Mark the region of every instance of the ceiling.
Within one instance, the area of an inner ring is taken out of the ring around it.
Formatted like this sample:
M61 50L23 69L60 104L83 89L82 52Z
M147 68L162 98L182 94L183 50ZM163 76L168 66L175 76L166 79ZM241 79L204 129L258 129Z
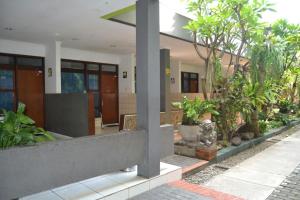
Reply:
M0 38L5 39L17 40L44 44L50 41L57 40L62 41L62 46L65 47L109 53L120 54L135 53L135 28L130 26L102 19L101 16L134 4L135 0L51 0L0 0ZM193 48L192 44L184 41L161 35L161 48L166 48L171 49L171 56L175 59L190 64L196 64L200 62Z

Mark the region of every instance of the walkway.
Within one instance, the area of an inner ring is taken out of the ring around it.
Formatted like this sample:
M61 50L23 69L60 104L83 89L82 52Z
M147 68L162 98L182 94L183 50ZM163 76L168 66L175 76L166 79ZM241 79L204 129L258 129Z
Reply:
M290 174L293 179L297 189L295 191L300 188L299 179L299 170L291 174L295 170L300 163L300 131L297 132L256 155L248 159L220 175L217 176L205 184L208 187L226 193L235 195L248 200L262 200L267 199L270 194L275 190L276 195L278 189L274 190L286 179L288 180L282 184L284 185L278 188L284 193L285 200L291 197L294 190L292 190L293 185L288 177ZM282 187L287 184L291 186ZM298 172L297 178L295 177Z
M293 173L288 176L286 180L282 182L280 186L275 189L273 193L269 196L267 200L299 200L300 198L300 165L298 165L298 166L294 171Z
M162 186L161 186L150 191L137 196L129 200L241 200L243 199L237 197L220 192L198 185L188 183L184 181L178 181L173 183Z

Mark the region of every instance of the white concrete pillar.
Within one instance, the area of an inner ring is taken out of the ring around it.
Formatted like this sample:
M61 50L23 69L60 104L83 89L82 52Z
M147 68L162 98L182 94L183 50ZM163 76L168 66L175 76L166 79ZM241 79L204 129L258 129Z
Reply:
M135 54L129 54L120 57L119 72L119 93L134 93L135 91L134 69L136 65L135 56Z
M61 41L53 41L46 46L45 70L45 92L46 94L53 93L61 93Z

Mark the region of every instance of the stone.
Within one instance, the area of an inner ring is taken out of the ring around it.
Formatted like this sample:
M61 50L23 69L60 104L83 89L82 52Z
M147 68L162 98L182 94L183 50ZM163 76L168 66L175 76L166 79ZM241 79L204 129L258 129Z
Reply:
M231 139L231 144L235 146L239 146L240 145L242 141L240 137L238 136L236 136Z
M197 136L198 137L197 140L202 143L209 147L215 145L217 142L217 134L215 130L215 123L214 123L209 120L203 120L199 125L199 132Z
M242 132L244 133L240 133L242 139L245 140L250 140L254 138L254 133L252 132Z

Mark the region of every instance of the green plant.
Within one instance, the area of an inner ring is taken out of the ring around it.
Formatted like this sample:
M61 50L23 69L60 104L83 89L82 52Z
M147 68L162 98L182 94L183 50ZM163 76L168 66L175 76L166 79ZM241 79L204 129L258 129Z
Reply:
M218 114L216 110L215 109L215 105L213 101L209 101L205 100L204 101L200 100L197 96L194 100L190 100L186 97L184 97L182 102L179 102L173 103L173 106L177 107L183 110L183 115L182 124L185 125L196 125L200 123L200 121L204 114L209 113L216 115Z
M262 133L266 132L267 128L267 122L263 120L259 120L259 129L261 133Z
M0 122L0 147L2 149L14 146L31 145L37 142L52 141L56 139L44 130L35 126L35 122L30 118L24 114L25 109L25 105L23 103L19 103L18 108L16 113L11 111L3 111L4 117L3 121Z

